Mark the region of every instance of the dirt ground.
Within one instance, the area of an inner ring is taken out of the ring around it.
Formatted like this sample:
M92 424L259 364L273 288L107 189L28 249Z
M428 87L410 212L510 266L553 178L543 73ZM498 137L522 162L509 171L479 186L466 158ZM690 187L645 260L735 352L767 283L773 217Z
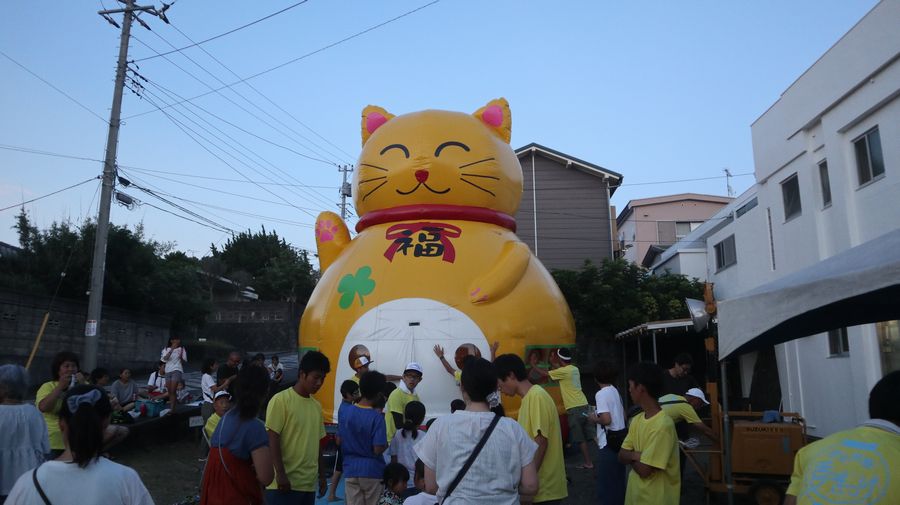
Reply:
M134 436L113 451L113 456L118 462L134 468L138 472L157 505L171 505L182 502L188 497L197 495L204 463L198 460L199 446L198 433L189 432L185 427L164 427ZM595 488L595 477L593 471L576 469L576 465L580 462L580 454L570 448L566 452L566 466L569 479L569 496L563 503L569 505L592 505L598 503ZM707 504L702 480L692 469L688 469L683 480L681 504L686 505L702 505ZM714 496L712 502L725 503L724 497L717 501ZM740 504L746 501L739 498L736 503ZM319 503L326 503L323 498ZM344 495L340 489L339 495Z

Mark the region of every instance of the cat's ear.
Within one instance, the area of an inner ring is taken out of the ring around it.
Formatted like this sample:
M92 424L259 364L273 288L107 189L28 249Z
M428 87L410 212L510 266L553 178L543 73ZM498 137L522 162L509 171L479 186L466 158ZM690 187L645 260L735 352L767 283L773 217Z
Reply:
M362 145L365 145L371 135L381 126L395 116L384 109L377 106L369 105L363 109L362 115L361 127L362 135Z
M511 112L508 102L503 98L498 98L491 101L487 104L476 111L473 115L480 120L493 132L507 143L511 141Z

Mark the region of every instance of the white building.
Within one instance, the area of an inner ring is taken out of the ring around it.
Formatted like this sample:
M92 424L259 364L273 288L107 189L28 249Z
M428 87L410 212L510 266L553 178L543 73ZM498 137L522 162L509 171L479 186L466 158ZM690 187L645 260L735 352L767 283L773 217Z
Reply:
M752 126L756 184L676 245L660 255L652 270L686 274L714 282L716 299L726 300L900 228L900 28L900 0L886 0L877 5L784 92L778 100ZM776 346L775 352L784 410L800 412L807 419L811 435L824 436L866 420L868 391L883 374L900 368L900 330L896 321L852 327L807 337ZM739 358L745 397L749 392L754 354Z

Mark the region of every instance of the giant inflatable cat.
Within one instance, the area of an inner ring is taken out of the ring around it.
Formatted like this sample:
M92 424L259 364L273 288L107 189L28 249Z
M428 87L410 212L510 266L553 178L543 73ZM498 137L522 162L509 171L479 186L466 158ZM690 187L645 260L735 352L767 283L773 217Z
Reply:
M532 358L534 353L574 344L574 324L569 308L551 276L515 233L514 215L521 200L523 174L517 157L510 147L511 119L509 105L503 98L491 101L473 114L428 110L395 117L382 108L368 105L362 113L362 150L352 185L359 232L353 240L340 216L328 211L318 215L315 232L322 276L309 301L300 323L299 350L318 349L330 357L333 367L319 396L327 420L333 420L340 401L339 384L353 375L352 363L363 354L383 373L400 374L409 360L421 363L425 377L416 389L430 417L448 412L451 399L461 397L454 377L447 373L432 348L437 344L446 348L448 357L471 353L490 356L490 343L499 342L499 353L514 353ZM506 403L508 412L515 413L519 402Z

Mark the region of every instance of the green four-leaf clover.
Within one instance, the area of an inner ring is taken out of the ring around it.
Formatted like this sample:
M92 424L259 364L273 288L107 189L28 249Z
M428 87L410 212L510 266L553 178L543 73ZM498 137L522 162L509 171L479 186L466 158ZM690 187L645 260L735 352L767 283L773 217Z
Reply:
M371 267L367 266L363 266L357 270L356 274L348 274L341 278L338 286L338 290L342 295L339 301L340 308L345 309L349 308L353 303L358 293L360 305L364 306L364 297L372 292L375 287L375 281L369 278L372 271Z

